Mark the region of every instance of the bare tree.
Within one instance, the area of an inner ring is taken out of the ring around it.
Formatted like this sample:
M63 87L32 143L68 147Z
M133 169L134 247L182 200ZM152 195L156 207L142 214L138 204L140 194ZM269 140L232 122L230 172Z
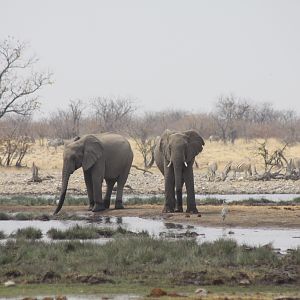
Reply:
M229 133L229 132L233 130L233 123L235 118L236 108L236 102L235 98L231 95L232 96L220 96L216 104L216 112L212 115L215 120L220 132L220 136L223 142L226 143Z
M258 143L257 155L261 157L262 157L264 164L264 174L259 177L259 179L264 180L269 180L272 178L284 178L284 176L280 173L283 168L287 169L288 165L288 162L284 154L284 152L288 146L287 142L282 148L279 148L272 152L267 148L267 142L265 141L261 143ZM275 172L271 172L273 168L279 168L279 170Z
M55 112L51 113L48 124L49 124L49 133L53 138L70 139L73 137L73 126L72 117L70 112L66 110L59 109Z
M2 120L2 129L0 137L0 154L2 165L6 166L10 166L14 163L16 167L21 167L23 159L34 142L34 141L27 133L29 129L30 123L30 118L26 116L19 116L15 117L11 117L6 119L4 123Z
M32 123L32 133L36 139L37 138L38 138L40 147L41 146L44 146L44 142L46 137L49 136L49 131L50 131L48 119L47 118L43 118L39 120Z
M143 158L143 163L145 168L149 168L153 165L154 161L154 156L155 136L153 136L153 132L155 120L152 115L149 113L142 117L138 117L133 120L130 125L129 135L135 142L138 150L141 154Z
M227 140L233 144L238 135L237 126L239 122L244 122L244 123L248 121L251 107L247 101L243 100L238 100L233 94L228 96L220 96L217 102L215 111L212 116L216 123L219 130L219 134L223 142L226 143Z
M70 100L69 107L69 108L71 112L71 116L73 125L72 132L73 137L75 137L79 135L80 123L84 109L84 105L82 101L80 100Z
M43 86L51 83L51 74L35 72L31 69L38 61L36 57L26 57L25 53L27 49L26 43L16 41L12 38L9 38L3 41L0 41L0 118L9 113L14 113L25 116L31 114L39 105L37 91Z
M132 100L125 98L111 98L99 97L91 102L91 105L94 111L98 124L100 130L105 132L110 131L123 131L124 127L126 128L133 113L136 109Z
M282 111L279 118L282 125L285 131L285 135L283 139L285 142L289 143L293 143L297 141L299 136L298 135L297 124L299 119L295 111L291 110L286 110L288 111Z

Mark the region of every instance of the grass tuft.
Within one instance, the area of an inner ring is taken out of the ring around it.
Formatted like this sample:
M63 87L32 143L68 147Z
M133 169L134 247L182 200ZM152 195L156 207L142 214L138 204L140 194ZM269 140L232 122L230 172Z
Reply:
M30 213L26 213L20 212L21 213L18 213L13 217L17 220L33 220L34 218L34 214Z
M2 231L0 231L0 240L3 239L7 238L6 237L5 233Z
M4 212L0 212L0 220L7 220L11 219L10 215Z
M76 225L73 227L68 229L63 231L64 230L55 229L53 228L48 231L47 234L50 238L57 240L66 240L83 239L81 240L88 239L96 239L102 237L109 237L113 236L114 232L112 229L106 228L99 228L91 226L82 226Z
M94 226L82 226L76 225L66 230L61 230L53 228L48 231L47 234L49 237L55 240L74 240L79 239L83 240L88 239L109 238L117 235L138 236L149 236L148 232L144 231L137 233L132 232L125 229L119 226L117 229L105 228L101 228Z
M134 197L127 199L125 203L128 205L141 205L145 204L154 205L160 205L164 203L164 198L162 197L154 196L145 198L136 196L137 197Z
M32 239L30 240L41 239L42 237L42 231L39 229L32 227L26 227L28 228L18 229L16 233L12 234L11 237L14 237L18 239Z

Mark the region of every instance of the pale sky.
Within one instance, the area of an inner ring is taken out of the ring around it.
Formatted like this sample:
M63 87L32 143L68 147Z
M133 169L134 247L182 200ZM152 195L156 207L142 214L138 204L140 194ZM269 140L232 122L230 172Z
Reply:
M40 59L39 69L50 69L54 74L54 84L40 92L43 111L66 107L69 99L80 99L87 100L99 96L113 96L130 97L135 99L142 110L159 110L168 108L181 109L192 111L210 111L219 95L232 93L236 96L251 99L256 102L271 102L279 109L296 109L300 114L300 1L294 0L194 0L109 0L105 1L97 0L43 0L0 0L0 38L4 40L8 35L30 42L31 52L37 54Z

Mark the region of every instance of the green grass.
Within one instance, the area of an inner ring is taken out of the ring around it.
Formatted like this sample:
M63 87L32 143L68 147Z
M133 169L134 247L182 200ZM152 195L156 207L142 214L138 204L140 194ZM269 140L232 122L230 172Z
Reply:
M300 204L300 197L297 197L293 199L293 202L297 204Z
M40 214L25 212L21 212L14 214L10 213L0 212L0 220L15 220L19 221L24 220L24 221L37 220L42 220L44 221L49 220L53 217L46 214ZM72 219L73 216L69 216L69 219ZM79 215L76 219L80 219Z
M21 212L16 214L15 213L14 219L17 220L33 220L35 218L34 214L30 213L25 213Z
M73 284L19 284L10 289L0 286L0 297L18 297L20 295L25 295L29 297L36 297L36 295L50 296L57 295L77 295L81 296L88 295L99 295L99 299L102 298L101 295L114 295L118 294L127 295L129 294L138 295L145 297L150 294L151 289L158 286L154 286L149 283L131 282L126 281L116 284L108 283L99 285ZM231 286L202 286L200 287L206 289L213 298L214 300L219 295L218 299L226 299L223 294L228 294L240 299L244 296L249 296L245 299L254 299L262 295L266 295L269 297L259 298L260 299L273 299L277 296L288 295L292 297L299 296L299 288L294 286L269 286L257 285L249 287ZM180 286L175 286L171 284L161 283L159 287L168 292L176 291L178 293L189 294L193 295L195 291L196 287L192 285Z
M62 230L53 228L48 231L47 234L49 237L55 240L71 240L82 239L80 240L90 239L107 238L111 237L115 235L133 235L134 233L120 227L116 229L106 228L101 228L94 226L84 226L75 225L75 226L70 228L66 230ZM145 235L144 231L139 235Z
M0 212L0 220L7 220L11 219L10 215L4 212Z
M56 206L54 198L45 196L46 197L24 196L12 196L10 197L1 197L0 200L0 205L14 205L35 206L43 206L47 205ZM66 197L65 202L64 200L64 205L87 205L88 203L88 198L86 197Z
M156 205L160 205L164 203L164 197L153 196L145 198L137 196L136 197L132 197L126 200L125 203L127 205L140 205L145 204Z
M0 204L11 205L39 206L50 205L54 207L56 206L53 197L17 196L10 197L0 197ZM228 204L233 205L261 205L265 204L284 205L295 205L300 204L300 197L297 197L292 200L288 201L276 201L270 200L266 198L256 199L250 197L249 199L241 200L237 201L233 201ZM136 196L128 198L125 202L126 205L140 205L144 204L157 205L162 205L164 202L164 196L154 196L144 197ZM88 205L88 200L87 196L77 197L68 196L65 200L64 205L69 206ZM223 204L223 199L216 198L212 196L196 201L201 205L219 205ZM113 198L110 205L114 205L114 200ZM0 214L0 221L1 219L1 212Z
M63 240L66 239L70 240L77 239L96 239L102 237L111 237L114 233L115 232L111 229L107 228L107 229L90 226L83 226L75 225L75 226L66 230L62 230L51 228L47 233L48 236L53 239Z
M18 239L29 239L34 240L43 238L42 237L42 231L39 229L32 227L26 227L28 228L19 229L13 234L11 236Z
M229 205L245 205L249 206L262 205L274 205L279 206L296 205L300 204L300 197L298 198L294 198L293 200L283 201L278 201L270 200L266 198L262 198L258 199L249 197L249 199L237 200L229 202L226 203ZM224 201L224 199L220 199L212 197L207 197L209 198L202 199L197 201L199 205L222 205Z
M283 257L276 256L271 249L262 247L253 248L238 246L233 240L220 240L210 243L197 244L195 240L187 240L171 241L142 236L131 236L125 235L101 245L95 243L74 241L65 242L47 243L39 241L28 241L24 240L8 241L4 245L0 244L0 281L7 279L7 273L12 270L17 270L21 275L17 279L18 281L27 280L33 283L45 282L45 275L50 272L57 275L50 278L50 282L57 283L68 283L81 282L91 275L103 282L108 281L121 282L137 282L157 285L161 284L172 285L205 285L217 282L225 284L237 285L241 278L250 278L252 284L258 284L264 282L273 285L278 283L273 280L279 276L287 276L285 270L289 270L289 274L295 279L289 283L300 284L300 249Z
M198 200L200 205L222 205L223 203L223 199L220 199L212 197L210 197L200 200Z

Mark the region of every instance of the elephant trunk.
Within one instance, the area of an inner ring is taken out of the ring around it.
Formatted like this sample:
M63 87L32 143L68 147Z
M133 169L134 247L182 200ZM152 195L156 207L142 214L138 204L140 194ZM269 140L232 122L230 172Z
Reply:
M177 207L182 207L182 195L183 177L182 173L183 171L183 163L175 163L174 166L175 183L175 187L177 203Z
M183 169L182 171L182 167L180 164L179 167L176 163L176 165L174 165L175 184L175 190L178 191L182 190L183 177L182 175Z
M63 205L65 198L66 193L69 179L70 178L70 174L64 170L63 172L62 181L62 188L60 196L59 202L56 209L54 213L54 215L58 213L61 209Z

